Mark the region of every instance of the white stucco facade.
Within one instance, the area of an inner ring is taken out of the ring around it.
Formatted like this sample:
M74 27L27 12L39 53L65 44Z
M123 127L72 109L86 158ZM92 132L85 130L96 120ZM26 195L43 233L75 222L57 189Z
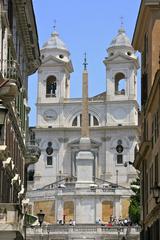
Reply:
M82 105L82 99L76 99L70 98L70 75L73 71L72 63L70 59L70 55L68 50L60 39L58 33L53 33L51 37L41 50L42 62L38 72L37 120L35 131L36 139L39 143L41 150L41 156L38 162L34 165L30 167L29 171L34 171L34 177L33 181L28 181L28 196L33 205L38 201L54 201L55 205L54 220L72 217L80 224L86 223L91 224L96 222L99 218L106 222L109 217L107 214L111 214L117 218L125 216L123 200L128 199L131 193L129 189L130 183L136 176L136 172L132 166L128 164L126 168L123 163L134 162L134 148L138 140L138 115L137 92L137 70L139 67L137 58L129 40L126 35L124 30L120 29L116 37L107 50L107 56L104 61L106 68L106 85L107 87L103 93L89 99L89 119L91 144L90 153L87 159L83 159L78 160ZM66 216L65 201L73 203L72 215ZM111 203L111 213L105 213L105 202ZM77 183L77 178L82 180Z

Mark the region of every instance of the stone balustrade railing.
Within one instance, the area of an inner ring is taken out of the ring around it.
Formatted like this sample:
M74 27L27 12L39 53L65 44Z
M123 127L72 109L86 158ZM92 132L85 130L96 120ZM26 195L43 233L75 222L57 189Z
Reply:
M110 234L115 235L119 234L120 235L139 235L140 229L140 227L138 226L104 226L92 224L78 224L74 226L54 224L55 225L45 225L40 228L39 226L29 227L27 229L27 235L41 235L43 234L44 236L50 234L50 235L59 234L74 234L78 233L82 234L86 233L90 234L92 233L100 235Z

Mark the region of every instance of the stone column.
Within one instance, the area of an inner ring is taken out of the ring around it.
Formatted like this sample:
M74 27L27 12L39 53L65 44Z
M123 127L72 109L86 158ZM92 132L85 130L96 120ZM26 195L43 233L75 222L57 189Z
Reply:
M114 204L114 214L117 220L118 218L119 220L119 218L121 215L121 208L120 199L115 199Z
M96 211L96 219L94 220L98 220L101 219L102 222L102 203L100 198L96 198L96 205L95 203Z
M56 209L55 207L56 211L56 215L55 213L56 217L56 221L54 222L57 222L57 220L63 220L63 200L59 199L56 201Z

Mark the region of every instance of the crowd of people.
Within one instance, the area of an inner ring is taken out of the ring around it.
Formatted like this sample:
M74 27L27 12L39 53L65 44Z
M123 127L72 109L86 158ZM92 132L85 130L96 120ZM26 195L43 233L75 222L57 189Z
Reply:
M126 218L122 219L120 216L118 219L116 217L110 216L110 220L106 223L103 223L101 220L101 219L96 220L96 224L103 226L111 227L112 226L132 226L132 221L131 223L130 219ZM70 226L74 226L76 225L76 221L72 219L69 220L69 224ZM57 224L59 224L64 225L65 223L65 221L61 220L57 220Z
M75 226L76 224L75 220L70 219L69 222L70 227L71 226ZM65 223L65 221L61 220L57 220L57 224L59 224L64 225Z
M100 224L102 226L130 226L132 225L132 221L131 223L130 219L127 218L123 219L120 217L117 219L116 217L110 216L110 218L109 222L105 223L102 222L100 218L98 221L97 219L96 224Z

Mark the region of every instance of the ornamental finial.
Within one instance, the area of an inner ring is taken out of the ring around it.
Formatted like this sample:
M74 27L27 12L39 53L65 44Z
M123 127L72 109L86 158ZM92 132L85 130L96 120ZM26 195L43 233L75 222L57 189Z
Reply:
M56 20L54 20L54 26L53 27L55 33L56 30Z
M124 26L124 17L122 16L120 17L121 21L121 27L123 30Z

